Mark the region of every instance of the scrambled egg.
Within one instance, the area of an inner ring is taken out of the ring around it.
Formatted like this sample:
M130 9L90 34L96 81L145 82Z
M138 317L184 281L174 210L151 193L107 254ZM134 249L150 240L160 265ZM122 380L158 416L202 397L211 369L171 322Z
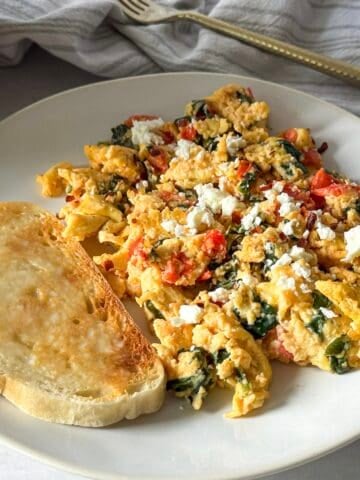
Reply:
M233 402L228 417L238 417L262 406L268 395L271 378L270 359L307 365L340 374L360 366L360 207L359 186L335 173L329 173L323 168L322 155L328 146L324 143L318 148L308 128L290 128L271 137L267 128L269 108L265 102L256 100L250 89L228 84L203 100L194 100L185 107L185 115L169 123L149 115L135 115L112 129L111 140L83 148L91 166L75 167L65 162L54 166L38 178L44 196L65 195L66 204L58 213L65 223L64 235L86 242L89 238L98 243L98 252L93 258L120 297L128 295L144 308L151 328L159 340L155 347L166 368L169 390L190 400L195 409L199 409L214 386L233 389Z

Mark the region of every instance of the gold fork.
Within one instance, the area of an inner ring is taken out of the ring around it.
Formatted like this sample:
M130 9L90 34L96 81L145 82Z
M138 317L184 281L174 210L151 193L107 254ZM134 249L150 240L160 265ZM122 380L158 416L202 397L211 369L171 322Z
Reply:
M360 68L356 66L316 53L258 33L252 32L248 30L214 18L208 17L198 12L190 10L186 10L182 11L171 8L158 5L151 0L118 0L126 14L131 18L139 23L148 24L167 22L179 20L189 20L208 28L239 40L247 44L257 47L262 50L281 56L331 76L336 77L360 87Z

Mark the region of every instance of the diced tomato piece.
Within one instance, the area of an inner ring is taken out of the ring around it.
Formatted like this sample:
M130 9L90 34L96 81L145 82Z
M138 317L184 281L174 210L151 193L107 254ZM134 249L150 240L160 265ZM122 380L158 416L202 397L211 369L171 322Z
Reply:
M168 166L168 162L167 153L164 151L158 148L153 147L155 148L151 148L149 152L150 154L147 160L148 160L152 167L157 171L161 173L163 173L167 170Z
M226 239L222 232L216 229L208 231L205 235L204 240L202 245L202 249L210 258L214 258L221 259L225 257L226 253Z
M278 325L275 329L275 337L278 343L277 342L277 347L278 359L283 362L286 363L293 361L293 356L284 346L282 342L279 337L283 331L282 327Z
M286 350L286 349L283 344L283 343L280 342L278 348L279 360L285 363L290 363L292 360L293 362L293 354Z
M282 137L292 143L295 143L297 139L298 134L295 128L291 128L282 133Z
M186 256L183 252L178 252L173 254L169 260L167 261L163 272L162 273L162 279L165 283L174 284L178 280L184 275L185 276L193 270L194 266L193 261Z
M134 121L145 121L157 119L159 118L158 116L142 114L137 114L131 116L126 120L123 122L126 126L130 128L134 126L133 125Z
M352 190L358 189L356 188L358 187L350 185L338 183L334 183L326 187L316 189L312 191L313 194L319 197L334 196L340 196Z
M310 195L310 192L299 189L296 185L289 184L285 184L283 190L286 193L291 197L298 201L303 203L306 208L306 209L310 210L315 208L315 204L313 200Z
M198 133L194 126L192 124L188 124L187 126L179 128L180 132L180 136L181 138L186 140L193 141L196 137Z
M212 272L211 271L207 269L197 278L197 282L198 281L200 282L209 280L212 276Z
M312 167L320 168L322 163L322 158L319 152L315 149L310 149L308 150L303 152L303 159L302 161L304 165Z
M246 160L241 160L237 171L237 175L240 179L241 178L252 168L252 164Z
M175 139L175 137L172 132L168 131L164 131L160 133L163 140L166 145L173 143Z
M128 253L129 259L134 256L143 256L143 252L145 254L143 251L143 238L140 236L129 243L128 249Z
M327 173L324 169L325 168L320 168L316 173L312 179L311 184L311 190L313 191L317 189L321 189L335 183L335 180L333 176Z

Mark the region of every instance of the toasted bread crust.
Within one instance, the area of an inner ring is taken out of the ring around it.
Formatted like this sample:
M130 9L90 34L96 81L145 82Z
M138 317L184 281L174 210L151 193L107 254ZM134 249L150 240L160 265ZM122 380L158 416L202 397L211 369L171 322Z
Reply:
M163 400L165 379L162 366L154 351L97 268L77 241L62 238L62 224L54 216L31 204L20 202L0 202L0 250L1 268L0 291L5 298L0 320L0 388L2 394L20 408L30 414L50 421L87 426L104 426L124 418L133 418L142 413L149 413L159 408ZM20 272L17 276L14 269Z

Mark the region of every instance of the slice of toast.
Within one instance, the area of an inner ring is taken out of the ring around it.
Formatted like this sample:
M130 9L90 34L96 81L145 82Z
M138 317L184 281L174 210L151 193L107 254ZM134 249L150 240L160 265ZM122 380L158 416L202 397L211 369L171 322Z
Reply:
M60 423L96 427L112 424L124 418L131 419L141 414L156 411L162 404L165 388L165 377L163 367L154 350L142 334L108 284L81 246L77 242L61 237L62 225L53 215L30 203L14 202L0 203L0 389L1 394L26 413L45 420Z

